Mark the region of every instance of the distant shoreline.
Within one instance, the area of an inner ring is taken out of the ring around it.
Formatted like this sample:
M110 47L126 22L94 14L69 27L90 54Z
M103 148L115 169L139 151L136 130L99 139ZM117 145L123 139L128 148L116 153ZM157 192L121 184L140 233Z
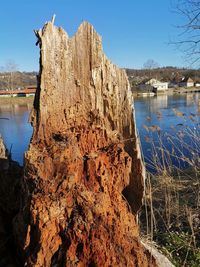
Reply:
M3 104L18 104L29 103L33 103L34 99L34 96L30 96L28 97L0 97L0 105Z
M171 88L165 91L160 91L159 93L155 93L155 95L153 96L162 95L182 95L190 93L196 93L200 92L200 88L199 87L195 88L196 87L188 88L181 87L179 88L173 89ZM151 96L149 95L144 95L147 94L150 92L146 91L141 92L139 91L132 91L133 98L134 97L153 97L151 94ZM143 95L141 94L145 94Z

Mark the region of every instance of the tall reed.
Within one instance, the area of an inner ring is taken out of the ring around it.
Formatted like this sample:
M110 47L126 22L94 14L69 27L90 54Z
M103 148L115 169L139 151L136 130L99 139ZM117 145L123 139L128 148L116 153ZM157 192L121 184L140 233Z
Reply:
M145 156L145 161L147 172L146 189L143 208L140 215L140 226L144 235L151 240L155 240L174 262L176 266L200 266L200 173L200 124L196 114L191 114L187 120L189 120L189 127L182 124L176 125L173 135L162 131L157 125L144 126L147 132L145 140L149 145L150 149L149 156ZM176 116L184 116L186 115L174 109Z

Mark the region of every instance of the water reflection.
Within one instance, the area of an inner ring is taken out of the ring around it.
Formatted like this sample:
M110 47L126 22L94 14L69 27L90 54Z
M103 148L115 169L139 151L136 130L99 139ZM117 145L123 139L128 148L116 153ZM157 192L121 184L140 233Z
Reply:
M149 98L149 108L151 112L156 112L162 108L167 108L168 106L168 96L166 95L159 95L161 96Z
M135 98L135 104L137 127L139 131L144 155L146 160L151 158L156 151L152 152L151 141L152 139L157 146L161 140L161 138L166 150L169 149L171 153L175 153L180 156L180 154L174 147L169 137L176 138L176 146L181 139L192 146L194 146L188 138L187 134L192 128L193 140L199 140L200 132L199 133L200 98L200 94L196 93L191 94L179 95L166 96L168 95L163 95L155 97L139 98ZM13 159L17 161L22 165L23 163L23 153L27 150L31 135L32 135L32 128L28 122L29 114L32 108L32 101L25 103L4 103L1 100L0 105L0 118L6 118L9 120L0 119L0 133L3 137L8 149L11 149ZM179 163L174 155L172 159L174 165ZM183 145L181 149L184 150ZM185 151L187 155L188 157L187 151Z
M23 153L27 150L31 135L32 135L32 128L28 121L29 114L32 108L32 103L4 103L1 100L0 107L0 121L0 134L1 134L8 149L11 150L13 160L19 161L20 165L24 164L23 163ZM7 119L2 119L5 118Z
M161 157L161 149L155 150L155 146L152 150L152 140L156 146L162 146L164 153L170 153L170 157L168 160L172 161L172 163L176 165L181 164L181 168L185 166L182 159L186 156L192 158L192 154L188 151L187 146L193 147L195 146L194 141L199 143L200 128L199 124L200 102L200 96L197 92L192 94L178 95L166 95L144 98L135 98L135 104L137 127L139 131L144 155L146 161L150 161L157 152L159 157Z
M186 104L187 106L191 106L194 105L195 101L195 95L192 93L188 93L186 96Z

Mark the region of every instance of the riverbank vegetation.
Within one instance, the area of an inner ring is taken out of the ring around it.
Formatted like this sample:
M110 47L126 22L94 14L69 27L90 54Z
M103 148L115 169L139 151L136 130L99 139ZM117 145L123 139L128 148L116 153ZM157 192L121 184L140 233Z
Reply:
M8 67L3 69L0 73L0 90L11 90L21 88L21 89L27 86L32 86L37 84L37 72L22 72L18 71L14 68L11 66Z
M0 97L0 105L2 104L6 105L7 104L25 104L29 103L32 104L34 99L34 96L30 96L28 97Z
M200 82L200 70L196 69L178 68L172 66L168 66L166 67L159 67L148 69L150 68L136 69L126 69L127 75L128 75L131 86L132 87L133 87L141 83L146 80L148 80L152 78L156 78L158 80L167 82L174 79L180 80L181 77L188 77L192 78L194 82Z
M140 219L141 230L147 238L155 241L159 247L171 260L177 266L190 266L195 267L200 266L200 216L199 212L200 206L200 161L199 157L200 151L200 133L199 116L195 114L191 114L189 119L191 123L186 126L182 124L177 125L173 136L163 132L159 127L153 126L148 127L144 125L147 132L146 141L151 145L151 156L145 158L147 171L146 190L144 201L144 206L141 212ZM186 116L181 111L174 110L176 116Z

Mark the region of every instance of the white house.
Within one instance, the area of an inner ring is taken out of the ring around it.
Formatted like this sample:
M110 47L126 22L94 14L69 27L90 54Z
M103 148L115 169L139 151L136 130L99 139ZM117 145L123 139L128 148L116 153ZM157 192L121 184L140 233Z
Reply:
M160 92L168 90L168 82L162 82L156 79L152 79L148 81L147 80L146 84L151 85L153 87L153 91L156 92Z
M196 84L195 82L195 87L200 87L200 83L198 81Z
M194 81L189 77L190 78L183 77L180 83L179 84L180 87L194 87Z
M157 91L164 91L168 90L168 82L159 82L153 85L153 86L156 90Z

